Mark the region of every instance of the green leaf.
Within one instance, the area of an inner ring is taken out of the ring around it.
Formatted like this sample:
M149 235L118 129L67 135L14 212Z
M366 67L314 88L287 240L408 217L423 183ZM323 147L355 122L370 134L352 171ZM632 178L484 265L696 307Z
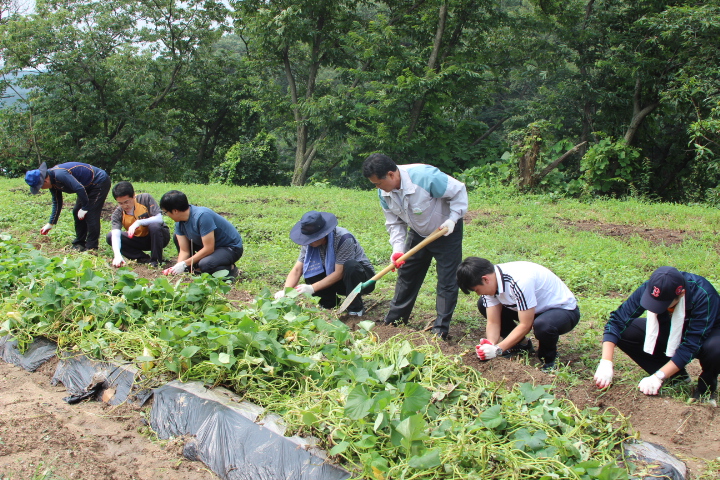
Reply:
M525 403L529 404L534 402L541 398L545 397L549 398L551 395L546 394L546 390L547 386L539 386L535 387L530 383L519 383L519 389L525 400Z
M440 453L440 449L434 449L421 456L415 456L411 457L408 463L410 467L418 469L430 469L441 465Z
M427 406L431 397L431 393L421 385L413 382L405 383L403 395L404 395L404 400L402 408L403 412L410 413L416 412L421 410Z
M493 406L485 410L479 417L485 426L491 429L495 429L499 427L503 428L506 422L501 413L501 405L493 405Z
M371 321L361 321L363 322L359 322L357 326L361 329L367 332L368 332L373 328L375 327L375 322Z
M196 346L187 346L180 352L180 356L184 358L190 358L196 354L200 349L200 347Z
M370 412L374 404L374 400L369 397L363 386L358 386L349 393L344 410L345 415L352 420L358 420L367 416Z
M426 423L422 416L423 415L415 414L403 420L397 425L396 430L402 437L402 443L409 452L413 442L427 439L428 437L425 432L426 427Z
M391 377L395 370L395 366L391 366L376 370L375 369L375 374L379 381L383 383L385 382Z
M349 447L350 443L346 441L343 441L333 447L329 452L329 455L334 456L342 453Z

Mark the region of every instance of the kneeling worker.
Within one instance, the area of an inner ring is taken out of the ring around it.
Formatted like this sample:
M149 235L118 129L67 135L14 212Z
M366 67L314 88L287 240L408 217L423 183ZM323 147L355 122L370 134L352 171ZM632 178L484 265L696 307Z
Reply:
M160 207L165 215L175 221L175 235L178 245L178 256L176 265L162 271L166 275L177 275L189 270L194 273L205 273L212 274L221 270L228 270L230 277L237 278L239 271L235 264L241 257L243 253L243 244L241 236L235 227L226 219L209 208L190 205L185 193L175 190L171 190L163 195L160 201Z
M312 211L306 213L290 232L290 238L301 247L298 260L287 276L284 288L293 288L301 293L307 293L320 298L319 304L325 308L335 308L338 304L338 295L347 295L359 284L368 280L374 276L375 272L363 249L355 238L347 229L338 226L337 217L331 213ZM364 309L361 295L357 295L348 308L349 315L363 316ZM284 296L284 289L275 293L275 299ZM305 279L305 284L298 284L301 277ZM370 293L374 287L362 293Z
M618 309L611 313L604 331L601 360L593 377L598 388L606 388L613 380L613 354L617 346L650 375L641 380L637 388L646 395L657 395L664 382L675 377L686 381L689 377L684 367L694 358L698 358L702 369L693 398L714 400L717 390L718 376L720 372L720 296L711 283L703 277L667 266L663 266L655 270L648 281L642 284ZM646 318L639 317L647 310Z
M578 324L580 313L575 297L562 280L546 267L528 261L518 261L494 265L488 260L476 257L468 257L457 268L458 287L465 293L473 291L482 297L478 301L479 312L487 318L486 333L487 339L482 339L475 349L480 360L489 360L498 356L508 356L521 352L533 353L533 345L526 336L532 329L538 342L537 355L543 363L542 370L547 372L554 371L559 336L569 332Z
M163 249L169 243L170 235L168 226L164 223L160 209L156 201L150 194L142 193L136 195L132 183L123 180L113 187L112 193L118 205L111 218L111 232L107 235L106 240L112 247L114 254L113 267L122 267L125 263L123 256L141 263L147 263L156 268L163 260ZM126 228L127 232L122 232L122 227ZM150 251L150 256L145 252Z

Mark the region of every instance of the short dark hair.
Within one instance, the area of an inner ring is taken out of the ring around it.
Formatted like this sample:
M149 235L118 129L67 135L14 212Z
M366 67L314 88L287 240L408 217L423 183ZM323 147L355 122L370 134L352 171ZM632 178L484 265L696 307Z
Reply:
M183 192L176 190L172 190L165 193L162 197L160 201L160 208L171 213L173 210L177 210L183 212L189 209L190 205L186 196Z
M468 257L457 267L457 279L459 288L466 294L470 293L473 287L484 284L485 283L482 277L495 272L494 264L487 259L476 257Z
M389 157L383 154L375 153L367 157L363 163L362 167L363 175L366 179L374 176L378 179L382 179L386 178L388 172L398 170L397 164Z
M116 199L120 197L127 196L134 197L135 194L134 189L131 183L127 181L121 181L113 187L112 193L114 198Z

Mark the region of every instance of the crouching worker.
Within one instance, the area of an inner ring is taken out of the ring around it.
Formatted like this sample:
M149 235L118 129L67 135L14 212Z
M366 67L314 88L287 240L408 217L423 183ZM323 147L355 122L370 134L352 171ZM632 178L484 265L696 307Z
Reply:
M156 268L163 260L163 249L169 243L170 235L168 226L164 223L160 209L156 201L150 194L144 193L136 195L132 183L123 180L113 187L112 193L118 205L111 218L111 232L107 235L106 240L112 247L114 254L113 267L122 267L125 263L123 256L141 263L147 263ZM122 227L126 228L127 232L122 232Z
M301 293L307 293L320 298L319 303L323 308L335 308L338 304L338 295L348 295L357 285L368 280L374 276L375 272L363 249L356 239L347 229L339 227L336 216L331 213L313 211L305 213L291 230L290 238L301 247L298 260L287 276L284 288L293 288ZM364 312L362 297L359 293L349 306L347 311L351 315L362 316ZM285 289L275 293L275 299L284 296ZM369 293L374 289L373 285L361 293ZM301 276L305 279L305 284L299 284Z
M638 385L639 390L646 395L657 395L663 383L671 379L689 380L685 367L693 358L698 358L702 369L693 397L697 399L714 399L717 389L717 380L720 373L720 297L710 282L701 276L679 271L675 267L663 266L654 271L649 280L641 285L618 309L611 313L604 331L601 359L594 376L597 387L602 388L609 386L613 377L613 356L616 345L649 374ZM646 311L646 318L639 318Z
M186 196L183 192L173 190L164 194L160 201L160 207L164 214L175 221L175 236L179 252L176 265L163 271L164 275L178 275L188 270L194 273L205 273L212 274L221 270L228 270L230 277L237 278L239 271L235 264L241 257L243 253L243 244L241 236L235 227L226 219L209 208L190 205Z
M478 310L487 319L486 336L476 347L477 356L483 361L501 356L508 357L521 352L533 353L534 349L530 339L525 336L532 330L539 343L537 353L543 364L542 370L550 372L555 369L559 336L570 332L578 323L580 314L576 299L564 282L548 269L532 262L520 261L494 265L486 259L468 256L457 269L458 284L463 293L475 292L481 297L478 301Z

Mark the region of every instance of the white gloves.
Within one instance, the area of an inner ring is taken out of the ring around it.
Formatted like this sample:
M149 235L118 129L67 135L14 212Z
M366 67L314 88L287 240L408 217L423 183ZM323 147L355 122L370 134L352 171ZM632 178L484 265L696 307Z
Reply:
M314 293L314 289L312 285L304 284L300 284L295 287L295 290L302 294L308 294L312 295Z
M476 353L479 359L484 361L489 360L499 355L498 350L502 354L502 349L495 345L487 339L481 339L480 344L476 345Z
M77 214L78 219L80 220L84 220L85 216L89 212L83 209L80 209Z
M448 236L449 235L453 232L456 222L453 221L449 219L444 222L443 222L439 228L440 229L447 227L447 231L444 235L444 236Z
M53 225L48 223L43 227L42 227L40 231L41 235L47 235L49 232L53 227Z
M647 377L643 378L640 382L638 386L639 390L646 395L657 395L661 386L663 382L654 374Z
M283 289L276 292L275 291L274 297L276 300L281 298L285 296L285 290Z
M174 266L166 269L161 272L165 275L171 275L171 274L175 275L184 273L187 267L186 263L184 261L180 261Z
M126 262L125 261L122 256L117 256L113 258L112 265L115 267L119 267L124 266Z
M127 231L128 235L129 238L133 238L135 232L138 227L142 225L138 222L140 221L135 221L128 229Z
M613 361L601 359L595 372L594 379L598 388L604 388L610 385L614 374L613 367Z

